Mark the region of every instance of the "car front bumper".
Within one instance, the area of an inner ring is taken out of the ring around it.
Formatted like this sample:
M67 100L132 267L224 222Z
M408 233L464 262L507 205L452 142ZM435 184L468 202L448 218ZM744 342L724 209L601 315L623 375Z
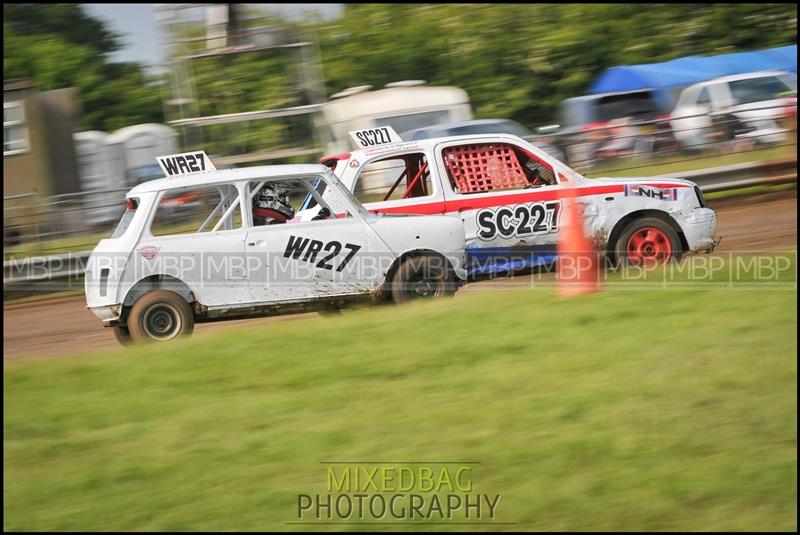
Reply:
M683 229L689 251L694 252L703 252L710 253L720 241L714 237L716 230L717 219L715 211L709 208L695 208L684 221Z

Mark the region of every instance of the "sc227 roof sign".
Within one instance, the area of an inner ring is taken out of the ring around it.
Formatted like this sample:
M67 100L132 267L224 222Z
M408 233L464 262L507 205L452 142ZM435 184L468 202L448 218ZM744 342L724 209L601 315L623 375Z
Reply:
M397 134L391 126L381 127L351 131L349 134L359 148L364 149L374 147L391 143L402 142L402 138Z
M210 171L217 171L215 167L208 156L204 151L197 151L157 157L157 161L162 170L167 177L171 177L180 176Z

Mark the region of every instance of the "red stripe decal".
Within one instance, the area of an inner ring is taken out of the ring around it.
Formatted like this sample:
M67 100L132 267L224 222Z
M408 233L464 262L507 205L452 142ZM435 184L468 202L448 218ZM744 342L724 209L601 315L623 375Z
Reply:
M566 188L558 190L534 191L492 196L478 196L447 201L439 201L406 206L388 207L369 210L374 213L402 213L432 215L463 210L469 210L532 202L554 200L579 192L578 198L588 196L624 192L624 184L601 186L592 186L580 188ZM681 188L689 186L681 184L672 184L637 182L636 184L662 188Z

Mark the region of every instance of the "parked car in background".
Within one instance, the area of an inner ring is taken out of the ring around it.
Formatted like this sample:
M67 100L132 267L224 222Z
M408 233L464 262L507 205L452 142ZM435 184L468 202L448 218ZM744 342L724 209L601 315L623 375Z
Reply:
M648 90L637 90L625 92L589 95L565 99L559 106L559 123L562 134L575 133L588 128L601 127L614 120L629 117L633 122L649 121L668 114L669 110L662 109L658 104L652 91Z
M721 77L691 85L683 90L671 115L671 123L675 137L683 148L700 150L718 141L724 141L736 138L749 139L758 143L774 143L782 140L786 132L777 122L786 114L787 102L783 94L797 91L796 76L788 72L776 71L762 71L753 73ZM796 95L787 103L796 109Z
M164 174L160 167L156 164L149 164L145 165L139 166L129 170L127 183L131 187L138 185L153 179L164 178Z
M636 90L623 92L605 93L569 98L562 101L559 108L558 127L556 143L570 164L583 167L592 165L595 160L595 149L612 141L611 128L616 128L620 122L629 125L644 122L648 124L637 127L637 133L647 141L644 150L657 150L675 144L669 131L669 110L662 108L652 90Z
M507 133L521 137L525 137L532 134L529 130L517 122L507 119L482 119L477 120L440 124L407 131L400 134L404 141L408 141L441 137L471 134L482 134Z

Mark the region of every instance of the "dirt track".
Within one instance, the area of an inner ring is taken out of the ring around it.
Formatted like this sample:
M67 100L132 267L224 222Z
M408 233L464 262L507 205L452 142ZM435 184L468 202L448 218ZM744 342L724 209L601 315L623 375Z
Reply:
M4 361L28 356L49 357L68 355L88 349L117 348L117 344L110 330L103 328L100 321L85 308L85 300L81 295L31 303L4 304L4 332L3 337ZM754 252L796 249L797 240L797 191L791 191L726 199L710 202L719 217L717 235L723 237L718 252ZM480 291L496 290L516 286L529 286L531 279L528 274L509 280L483 281L466 286L458 295ZM204 333L229 326L291 320L294 316L276 317L197 325L195 332L200 335Z

